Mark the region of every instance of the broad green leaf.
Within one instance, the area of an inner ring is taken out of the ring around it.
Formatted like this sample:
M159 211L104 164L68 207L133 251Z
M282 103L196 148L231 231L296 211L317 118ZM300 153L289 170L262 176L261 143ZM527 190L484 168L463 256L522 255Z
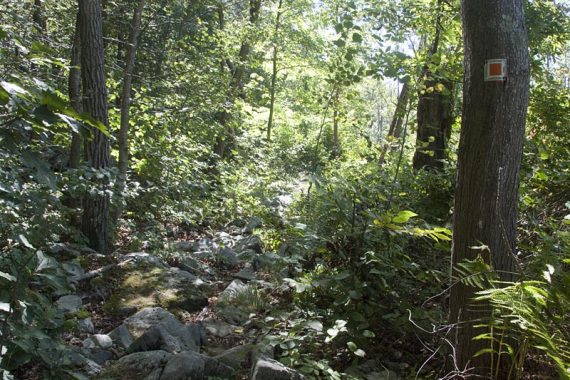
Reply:
M333 42L336 46L341 47L347 46L346 45L346 41L344 39L340 38L341 39L338 39Z
M308 327L316 331L321 332L323 329L323 325L320 321L312 320L311 320L306 323L307 327Z
M48 165L40 158L38 154L29 150L25 150L27 151L22 152L22 160L26 166L36 169L34 176L38 182L47 185L54 191L56 190L57 186L56 179L53 173L50 169Z
M13 96L25 96L29 95L29 92L24 89L16 84L3 81L1 82L0 83L0 87L1 87L9 94Z
M358 350L354 351L354 355L358 356L359 357L364 357L366 355L365 351L361 349L356 349Z
M391 220L395 223L401 224L406 222L413 217L417 216L418 214L408 210L402 210Z
M349 351L355 352L358 348L356 344L354 342L350 341L351 342L347 342L347 347L351 350Z
M359 33L353 33L352 36L352 41L356 43L361 43L363 40L363 38L361 34Z

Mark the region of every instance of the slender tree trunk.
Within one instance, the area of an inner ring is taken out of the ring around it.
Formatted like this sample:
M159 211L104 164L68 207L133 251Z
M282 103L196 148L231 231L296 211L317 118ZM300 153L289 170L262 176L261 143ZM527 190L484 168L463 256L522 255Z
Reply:
M80 15L81 51L81 71L83 94L83 110L108 128L108 109L107 90L105 80L104 51L100 0L78 0ZM109 212L110 198L108 192L108 181L105 176L98 185L98 192L94 195L86 195L83 203L84 209L82 221L82 231L88 239L90 247L104 253L106 252L109 244ZM110 160L109 151L109 140L100 130L92 128L92 137L85 143L85 157L90 166L97 170L108 170Z
M71 66L68 81L68 92L72 108L78 113L82 113L81 94L81 73L80 69L81 59L80 19L79 12L76 18L76 23L71 55ZM69 167L74 169L79 167L81 156L81 135L76 132L72 132L72 137L69 162Z
M227 155L227 151L234 145L235 137L235 130L231 124L232 120L231 110L237 96L239 96L243 89L243 84L247 63L251 48L250 44L246 36L246 40L242 42L238 56L238 62L234 65L230 64L230 70L232 70L232 76L225 101L224 109L220 110L216 115L216 119L223 129L221 134L217 136L214 147L214 151L219 157L223 158ZM250 0L249 14L250 12L249 21L250 25L255 25L258 21L261 9L261 0Z
M409 83L405 82L403 85L398 98L397 104L394 115L391 122L388 132L388 137L400 138L403 128L403 124L405 117L407 107L409 100Z
M386 155L390 149L389 140L393 138L396 139L400 138L402 133L404 121L408 105L409 99L409 85L406 81L402 86L397 102L395 111L388 130L386 137L387 142L384 144L379 162L380 165L384 164Z
M413 169L443 169L446 154L445 149L450 136L453 119L453 112L452 81L445 79L436 79L441 75L434 75L429 69L429 63L438 51L442 27L441 22L444 10L444 0L438 0L436 17L434 38L428 53L428 59L422 71L422 77L425 81L425 92L419 95L417 110L417 119L418 123L416 145L416 149L413 159Z
M271 141L271 135L273 124L274 111L276 90L276 84L278 69L278 37L282 13L282 6L283 0L279 0L277 11L274 33L273 53L272 60L272 75L271 79L270 100L269 116L268 120L267 131L267 141Z
M512 281L515 277L516 268L515 251L516 223L520 164L522 153L529 88L529 64L527 34L524 17L523 0L462 0L463 33L465 50L464 64L465 69L462 126L458 159L458 172L455 194L453 247L452 252L452 272L457 276L453 266L466 259L475 259L481 252L503 281ZM495 370L490 363L496 364L497 355L483 354L473 359L474 354L483 348L489 348L489 341L483 340L472 341L473 337L490 331L486 327L474 327L489 320L490 314L489 305L473 305L472 300L475 289L460 283L452 287L450 297L450 322L455 326L452 332L452 339L455 345L456 361L460 369L474 367L474 373L488 377ZM507 59L508 80L504 82L484 82L484 60L496 58ZM488 252L469 248L482 245L488 246ZM501 357L502 363L506 363L506 357ZM493 376L505 377L495 372Z
M338 111L339 97L339 92L338 88L334 96L333 105L333 149L331 155L332 159L337 159L340 155L339 131L339 118L340 116Z
M339 141L338 132L339 126L338 124L339 114L336 108L333 111L333 147L332 156L331 154L332 159L337 159L339 156Z
M47 31L47 23L45 18L43 14L43 7L42 0L34 0L34 7L33 16L34 28L40 37L41 43L45 39Z
M130 106L132 83L132 77L135 64L142 13L145 4L145 0L140 0L138 5L134 11L130 29L129 44L127 49L123 83L121 98L121 115L120 128L118 136L118 143L119 157L118 161L119 175L117 183L117 194L120 194L124 191L129 163L129 145L128 136L130 116ZM116 222L122 211L122 207L117 207L117 212L114 218Z

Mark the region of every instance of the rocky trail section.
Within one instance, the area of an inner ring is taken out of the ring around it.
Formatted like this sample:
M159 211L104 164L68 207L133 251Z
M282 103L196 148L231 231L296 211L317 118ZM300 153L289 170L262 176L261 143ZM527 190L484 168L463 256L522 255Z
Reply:
M104 265L105 258L93 252L80 255L66 263L71 280L77 284L75 294L64 295L56 301L56 306L66 314L68 352L62 363L76 379L106 379L176 380L181 379L238 379L273 380L302 379L303 376L273 359L273 350L259 343L266 332L258 322L271 305L280 302L281 293L288 290L279 285L278 276L273 273L262 240L252 233L260 221L254 218L243 228L231 226L226 230L191 241L172 242L176 252L163 255L140 252L125 254ZM92 267L91 271L85 272L81 267Z

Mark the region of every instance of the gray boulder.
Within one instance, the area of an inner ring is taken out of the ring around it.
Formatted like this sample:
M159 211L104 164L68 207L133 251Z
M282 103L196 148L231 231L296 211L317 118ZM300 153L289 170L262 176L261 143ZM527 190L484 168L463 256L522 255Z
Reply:
M233 334L237 327L226 322L220 320L210 319L204 319L201 323L206 332L216 337L223 338L232 334Z
M203 341L203 332L194 326L185 326L176 320L177 323L167 322L151 328L131 344L128 349L128 352L134 352L160 350L172 353L178 353L184 351L198 351Z
M86 349L82 350L82 355L91 360L99 365L103 365L107 362L113 359L113 352L100 348L92 348L90 349Z
M82 344L84 348L98 348L107 349L112 347L113 346L113 342L112 338L108 335L100 334L96 334L84 340Z
M305 377L299 373L285 366L279 362L271 359L265 358L259 358L255 364L252 368L251 375L251 380L298 380L305 379Z
M164 366L173 355L163 351L149 351L130 354L123 357L106 370L102 377L103 378L108 378L125 380L130 379L155 380L159 380Z
M233 275L234 278L247 282L252 281L257 279L253 266L249 263L247 263L239 272Z
M252 349L253 351L252 345L241 345L232 348L214 357L215 359L233 369L238 370L247 367L250 361L251 357Z
M120 262L122 263L126 262L130 262L136 264L145 264L161 268L168 268L168 265L155 256L148 253L142 252L136 252L130 253L125 255L121 257Z
M234 248L236 252L241 253L247 251L252 251L258 254L263 254L263 242L259 236L253 235L240 240L235 244Z
M209 266L194 258L190 256L185 256L180 259L176 266L182 270L190 273L196 276L202 276L211 277L214 275L214 271Z
M239 264L239 260L236 254L231 248L227 247L222 247L217 253L217 259L219 263L223 266L230 268L234 268Z
M200 380L213 377L225 379L232 379L233 370L214 359L195 352L184 352L171 357L165 367L160 380Z
M178 352L192 350L198 350L205 340L205 332L200 326L196 325L187 326L183 324L171 313L159 307L146 308L126 319L123 324L109 333L114 342L131 352L151 351L162 350L166 352Z

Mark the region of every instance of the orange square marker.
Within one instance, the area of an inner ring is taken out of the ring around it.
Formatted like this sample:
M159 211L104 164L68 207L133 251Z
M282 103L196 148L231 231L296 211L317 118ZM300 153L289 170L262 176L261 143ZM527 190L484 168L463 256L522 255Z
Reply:
M506 81L507 77L506 59L490 59L485 62L484 75L484 81Z

